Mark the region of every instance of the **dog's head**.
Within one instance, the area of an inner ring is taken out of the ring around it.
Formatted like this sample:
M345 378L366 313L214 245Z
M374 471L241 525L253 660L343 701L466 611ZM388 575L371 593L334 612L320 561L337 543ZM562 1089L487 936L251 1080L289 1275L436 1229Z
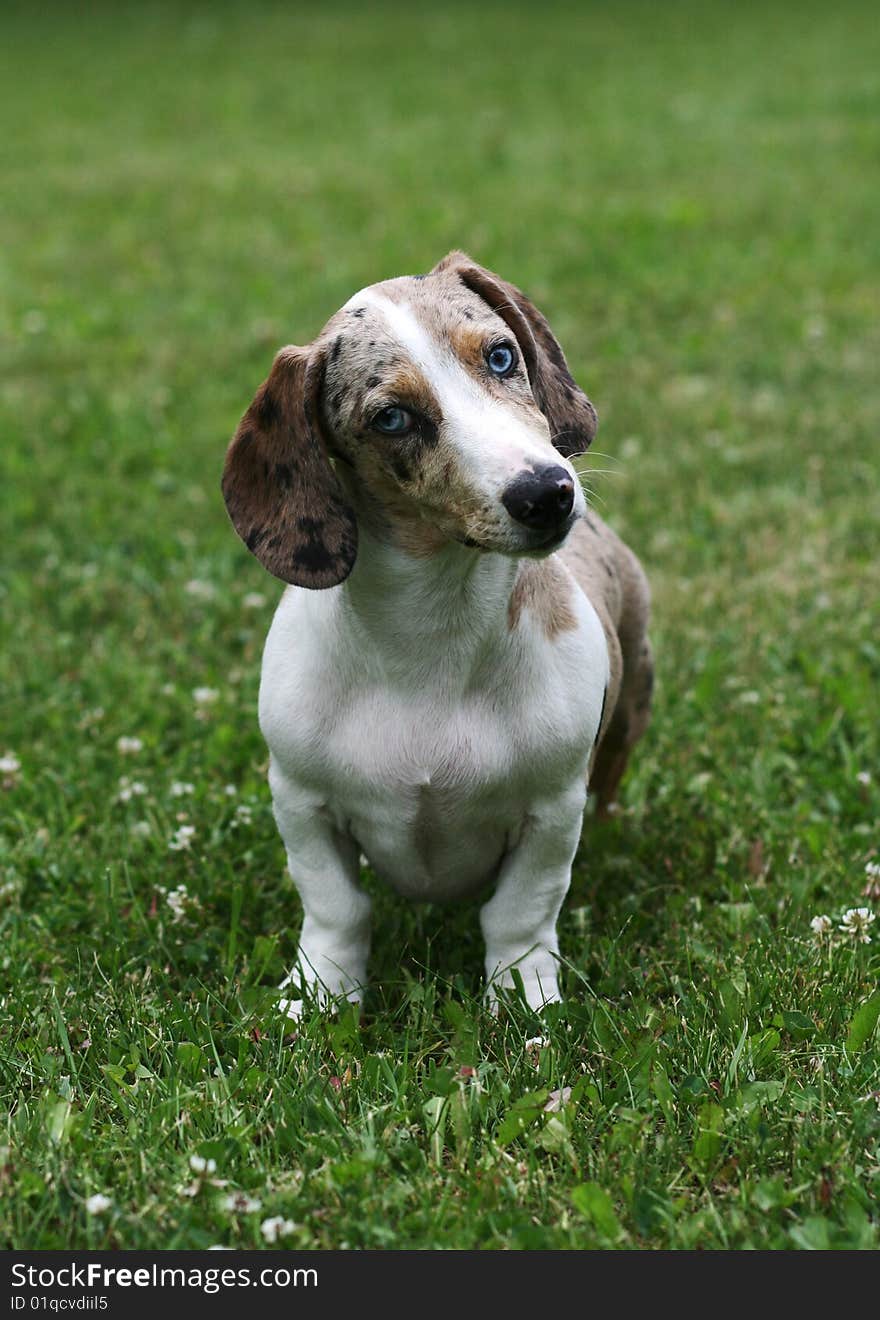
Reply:
M413 555L429 555L451 540L481 551L542 556L559 546L584 508L584 498L569 458L587 449L596 431L596 410L571 377L563 353L543 316L522 292L455 251L425 276L395 278L360 291L334 316L311 346L283 348L239 425L226 456L222 490L236 531L268 570L282 580L312 589L336 585L348 576L356 559L358 522Z

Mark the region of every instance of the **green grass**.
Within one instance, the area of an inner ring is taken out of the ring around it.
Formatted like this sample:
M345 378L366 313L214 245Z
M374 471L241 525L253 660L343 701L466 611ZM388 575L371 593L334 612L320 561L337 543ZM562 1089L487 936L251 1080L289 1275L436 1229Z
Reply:
M880 236L876 220L880 37L874 5L521 4L471 6L107 6L7 7L4 16L0 303L4 540L1 750L19 758L2 795L0 1060L6 1109L0 1164L2 1238L17 1247L262 1245L260 1220L279 1213L297 1224L286 1245L328 1247L868 1247L878 1245L878 1045L867 1003L876 991L879 942L816 944L809 919L857 905L880 840L877 460ZM273 1011L276 984L294 953L299 912L271 816L255 703L261 645L280 589L233 537L217 490L224 445L280 343L305 342L357 287L429 265L458 245L534 294L600 410L598 506L641 555L653 582L658 680L655 721L634 759L621 815L606 828L588 822L561 926L567 1002L539 1022L514 1004L495 1021L482 1008L476 907L412 909L377 886L374 986L363 1021L314 1019L292 1040ZM190 1155L215 1158L223 1190L189 1174ZM260 1212L228 1212L221 1199L236 1189L262 1200ZM177 922L166 893L183 884L193 900ZM167 847L180 823L196 828L189 850ZM121 775L144 784L145 794L118 802ZM573 1089L558 1114L542 1109L548 1092ZM90 1217L84 1199L102 1191L111 1210ZM117 750L123 735L143 741L136 755Z

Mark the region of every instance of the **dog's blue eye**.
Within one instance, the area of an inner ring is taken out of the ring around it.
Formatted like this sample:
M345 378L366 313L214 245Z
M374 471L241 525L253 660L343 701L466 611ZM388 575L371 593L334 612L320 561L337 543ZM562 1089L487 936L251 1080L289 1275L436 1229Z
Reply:
M373 426L382 433L390 435L400 435L409 431L413 424L413 418L407 411L398 407L387 407L376 414L373 420Z
M509 375L516 365L516 356L512 347L507 344L500 344L493 347L487 355L487 363L490 369L496 376L503 377Z

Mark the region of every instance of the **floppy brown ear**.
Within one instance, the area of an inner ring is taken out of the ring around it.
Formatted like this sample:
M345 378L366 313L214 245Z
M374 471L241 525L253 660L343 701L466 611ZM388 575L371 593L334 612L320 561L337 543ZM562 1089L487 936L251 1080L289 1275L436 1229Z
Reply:
M317 403L323 372L323 357L319 350L289 346L278 352L268 379L261 385L237 429L227 451L221 489L236 532L269 572L286 582L311 589L335 586L349 575L357 554L357 525L331 465L320 426Z
M526 363L534 398L549 423L553 445L565 456L570 457L586 451L595 436L598 420L594 406L571 376L564 354L543 315L519 289L474 262L464 252L452 251L434 269L431 274L456 273L464 284L483 299L507 323L517 340Z

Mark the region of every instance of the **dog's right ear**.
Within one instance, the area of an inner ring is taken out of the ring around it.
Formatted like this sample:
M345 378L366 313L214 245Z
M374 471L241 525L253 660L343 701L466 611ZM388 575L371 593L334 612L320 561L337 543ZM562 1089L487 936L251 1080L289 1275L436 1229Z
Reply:
M334 587L351 573L357 553L357 524L330 462L319 419L318 398L325 364L320 350L290 346L278 352L268 379L261 385L237 429L226 455L222 489L229 515L238 534L269 572L285 582L312 589Z

